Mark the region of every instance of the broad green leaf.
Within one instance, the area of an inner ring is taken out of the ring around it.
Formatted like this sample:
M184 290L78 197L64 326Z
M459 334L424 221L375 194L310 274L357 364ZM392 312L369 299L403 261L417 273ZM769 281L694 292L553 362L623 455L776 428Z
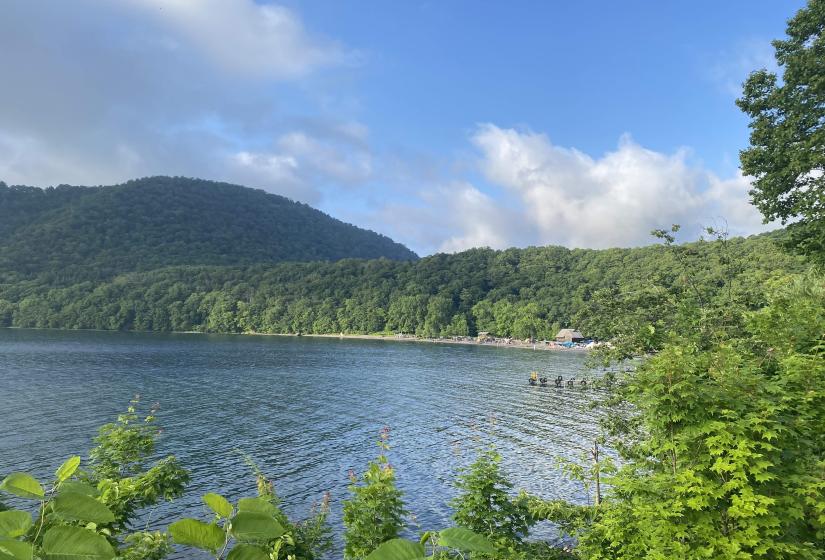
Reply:
M241 511L231 520L231 533L237 539L241 541L262 541L274 539L284 534L284 530L278 522L269 515L263 513L247 511Z
M99 495L99 491L93 486L87 483L76 481L67 481L60 485L60 494L77 493L89 496L96 497Z
M56 477L58 481L62 483L69 479L75 472L79 466L81 460L79 456L72 456L59 467L56 472Z
M16 538L23 535L32 525L33 521L30 513L18 510L9 510L0 512L0 537Z
M100 525L115 521L115 516L107 506L93 498L84 494L72 492L66 493L61 493L53 500L53 507L55 512L60 516L66 519L88 522L92 522Z
M0 537L0 560L32 560L33 556L33 545L25 542Z
M227 557L227 560L269 560L270 556L259 548L248 544L238 544L232 549Z
M238 512L251 512L264 513L271 516L276 513L277 509L272 503L260 498L241 498L238 502Z
M232 505L221 495L213 493L206 493L202 499L207 506L218 515L223 518L228 518L232 515L233 509Z
M494 549L492 543L485 537L465 528L457 527L453 527L439 531L439 536L438 545L469 552L493 553Z
M397 538L383 543L366 557L366 560L417 560L425 556L425 549L423 545L405 539Z
M0 485L0 489L20 497L39 500L43 498L45 493L42 487L38 481L30 475L26 473L16 472L7 476Z
M54 527L46 532L43 538L43 549L46 560L112 560L115 556L114 550L105 537L90 530L78 527L64 525Z
M422 546L429 542L433 535L433 531L426 531L420 534L419 542Z
M177 521L169 526L169 531L175 543L183 545L193 546L205 550L214 552L225 545L225 534L223 530L215 524L210 524L194 519L188 518Z

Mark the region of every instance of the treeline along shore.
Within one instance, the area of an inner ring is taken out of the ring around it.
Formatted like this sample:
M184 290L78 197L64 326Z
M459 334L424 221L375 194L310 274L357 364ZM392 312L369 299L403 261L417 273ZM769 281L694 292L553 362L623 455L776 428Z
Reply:
M685 258L700 264L690 282L709 288L727 281L739 300L755 308L764 304L764 289L771 279L805 269L803 259L783 251L777 244L783 232L747 237L684 244L679 252L659 245L631 249L573 250L555 246L505 250L475 249L455 254L439 254L413 261L381 259L346 259L333 262L289 262L243 266L176 266L115 274L107 278L83 278L79 272L66 279L53 270L29 275L0 270L0 326L39 328L231 333L310 334L407 334L425 338L474 337L481 331L501 338L553 340L560 327L577 327L585 336L607 339L613 334L604 309L604 301L647 294L643 307L650 308L650 297L665 298L687 288L683 274Z

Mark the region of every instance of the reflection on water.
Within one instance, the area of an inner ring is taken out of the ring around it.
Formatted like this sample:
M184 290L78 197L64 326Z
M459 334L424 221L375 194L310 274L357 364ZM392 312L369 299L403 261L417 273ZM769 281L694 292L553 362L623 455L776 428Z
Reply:
M550 498L587 499L579 486L564 479L555 467L557 456L577 460L596 435L596 417L587 405L595 395L592 389L527 386L528 371L537 370L551 378L582 376L584 357L581 353L498 349L486 347L311 338L36 331L0 329L0 473L26 469L46 480L66 456L85 453L98 426L113 419L138 392L146 403L160 401L163 435L158 446L161 454L175 453L192 474L192 483L184 499L153 512L150 524L162 527L174 516L201 514L200 494L217 489L232 499L254 493L254 482L236 449L248 452L275 481L289 515L303 516L326 490L333 494L332 526L340 532L341 500L346 497L348 470L361 471L376 452L377 433L384 425L391 427L393 448L389 455L408 505L421 529L440 528L450 523L446 501L455 494L450 484L458 468L472 460L475 447L493 441L504 458L504 467L516 487Z

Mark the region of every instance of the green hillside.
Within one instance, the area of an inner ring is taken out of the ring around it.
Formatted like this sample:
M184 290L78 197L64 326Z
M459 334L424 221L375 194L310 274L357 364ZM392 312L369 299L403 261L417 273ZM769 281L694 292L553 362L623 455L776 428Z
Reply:
M594 305L630 294L646 294L639 300L640 310L656 308L658 318L668 315L667 306L700 289L709 300L719 295L721 285L731 285L735 299L748 309L764 306L765 290L772 278L805 269L802 258L785 253L775 242L777 233L719 242L699 242L683 246L684 254L679 257L662 245L631 249L589 250L543 247L503 250L475 249L456 254L438 254L415 261L353 260L230 267L175 267L125 274L104 282L82 282L62 287L36 280L0 285L0 325L28 327L85 328L120 330L300 333L346 333L402 332L431 336L467 335L482 331L521 338L553 336L557 328L572 323L605 338L613 328L600 325L599 319L614 318L591 313ZM692 272L689 284L685 279L684 259L690 259ZM640 317L655 323L657 318Z
M41 276L51 283L64 285L87 279L105 279L119 273L150 270L173 265L241 265L290 261L333 261L346 258L413 260L418 258L412 251L382 235L344 223L306 205L262 191L224 183L176 177L150 177L108 187L61 186L47 189L0 185L0 272L6 280Z

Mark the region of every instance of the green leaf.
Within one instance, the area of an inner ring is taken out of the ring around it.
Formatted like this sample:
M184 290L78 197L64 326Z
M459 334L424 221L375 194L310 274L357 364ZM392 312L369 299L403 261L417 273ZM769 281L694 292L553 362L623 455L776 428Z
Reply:
M39 482L29 474L20 472L16 472L7 476L0 485L0 489L20 497L39 500L43 498L45 494L43 489Z
M32 560L33 556L33 545L25 542L0 537L0 560Z
M259 548L248 544L238 544L232 549L227 557L227 560L269 560L270 556Z
M231 532L234 537L241 541L263 541L277 538L284 534L284 529L278 522L269 515L263 513L247 511L241 511L231 520Z
M277 509L273 504L264 499L258 498L241 498L238 502L238 512L251 512L264 513L271 516L276 513Z
M66 493L61 493L53 500L53 507L55 512L62 518L100 524L106 524L115 521L115 516L107 506L93 498L84 494L72 492Z
M55 474L58 482L62 483L69 479L75 472L79 466L81 460L79 456L72 456L61 465L57 470Z
M43 549L46 560L112 560L115 556L114 550L105 537L87 529L71 526L56 526L46 532L43 538Z
M397 538L383 543L365 558L368 560L417 560L425 556L425 549L423 545L405 539Z
M439 531L439 537L438 544L442 546L470 552L490 553L495 552L492 543L485 537L465 528L457 527L453 527Z
M31 527L33 523L31 515L27 512L18 510L9 510L0 512L0 537L16 538L23 535Z
M207 493L202 498L203 502L218 515L223 518L229 518L232 514L233 508L226 498L218 494L212 493Z
M99 491L93 486L87 483L76 481L67 481L60 485L60 494L77 493L93 497L97 497L99 495Z
M183 545L193 546L205 550L213 552L217 551L220 547L224 546L226 537L224 532L218 525L205 523L194 519L188 518L177 521L169 526L169 531L175 543Z

